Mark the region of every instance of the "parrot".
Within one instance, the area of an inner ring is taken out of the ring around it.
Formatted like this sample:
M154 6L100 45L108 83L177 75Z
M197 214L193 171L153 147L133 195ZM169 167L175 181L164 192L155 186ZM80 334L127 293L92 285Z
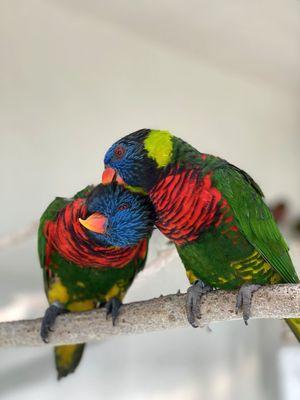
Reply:
M243 170L216 156L200 152L191 145L168 131L149 129L142 129L125 136L113 144L105 154L102 184L114 182L148 195L154 207L156 218L155 225L176 247L191 285L187 292L186 312L188 320L193 327L198 327L196 317L201 318L201 313L199 303L202 295L213 289L238 290L236 311L242 311L246 326L250 317L252 294L264 284L298 283L299 279L290 257L288 247L264 199L264 195L258 184ZM300 318L285 320L300 341Z
M43 341L48 342L49 334L52 330L57 316L66 312L86 311L105 305L107 316L111 315L114 324L124 297L138 272L143 269L146 261L148 249L148 243L152 233L154 222L153 208L147 197L138 193L134 193L115 183L109 185L88 186L79 192L72 198L56 197L41 216L38 232L38 254L43 273L45 291L49 304L42 320L40 334ZM85 344L56 346L54 352L58 379L66 376L74 371L80 362Z

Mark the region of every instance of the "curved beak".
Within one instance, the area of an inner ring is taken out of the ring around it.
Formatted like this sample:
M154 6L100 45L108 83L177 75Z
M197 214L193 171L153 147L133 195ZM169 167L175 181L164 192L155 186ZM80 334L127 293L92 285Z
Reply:
M124 180L120 177L114 169L110 167L107 167L104 171L102 175L102 184L106 185L116 181L117 183L121 184L125 184Z
M103 234L106 232L107 222L107 218L103 215L97 212L90 215L87 219L83 219L79 218L79 220L80 224L84 226L87 229L94 232L98 233Z
M111 167L107 167L104 171L102 175L102 184L106 185L116 180L116 171L112 168Z

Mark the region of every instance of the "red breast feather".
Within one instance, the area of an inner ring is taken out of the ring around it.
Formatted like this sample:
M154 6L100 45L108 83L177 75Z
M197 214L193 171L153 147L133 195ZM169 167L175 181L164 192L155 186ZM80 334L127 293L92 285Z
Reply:
M196 240L202 231L213 224L217 225L221 223L224 214L220 211L226 207L226 201L218 190L212 186L211 174L208 174L201 178L199 170L195 169L184 169L171 172L165 177L151 190L149 194L157 213L158 218L156 224L159 229L169 238L179 245Z

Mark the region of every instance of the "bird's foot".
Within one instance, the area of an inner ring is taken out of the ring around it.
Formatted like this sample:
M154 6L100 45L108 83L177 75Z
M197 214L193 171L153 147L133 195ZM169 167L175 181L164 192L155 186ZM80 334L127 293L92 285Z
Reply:
M53 327L55 323L55 321L58 315L69 312L63 306L63 305L58 302L55 302L52 304L47 308L43 318L40 331L40 335L42 339L45 343L48 343L48 339L49 333L53 331Z
M106 311L106 317L107 319L109 315L111 315L113 324L114 326L119 313L119 311L122 305L122 302L118 299L116 297L112 297L105 305Z
M251 313L251 309L252 297L253 293L257 291L261 286L262 285L254 284L245 284L240 287L240 288L238 292L236 303L236 313L237 313L241 310L243 313L243 319L246 325L248 325L248 321L250 317Z
M195 328L199 326L196 322L196 318L200 319L201 317L200 306L200 301L203 295L213 290L211 286L207 285L203 282L199 280L195 282L187 289L186 308L187 318L190 324Z

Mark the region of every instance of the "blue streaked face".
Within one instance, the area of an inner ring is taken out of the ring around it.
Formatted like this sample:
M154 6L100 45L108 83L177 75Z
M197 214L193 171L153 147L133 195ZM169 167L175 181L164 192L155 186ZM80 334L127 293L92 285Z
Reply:
M107 152L104 159L105 167L110 167L114 169L118 174L128 185L133 186L141 186L140 178L144 165L144 156L143 145L139 143L128 141L121 140L112 145L111 147Z
M98 185L89 196L86 203L89 215L96 213L100 214L106 217L105 230L103 233L98 233L88 230L89 236L99 243L108 246L124 247L136 245L139 241L150 236L153 230L154 218L153 208L147 198L141 194L133 193L123 187L123 186L113 183L109 185Z
M147 153L144 148L144 141L150 131L149 129L143 129L126 136L115 143L110 147L105 156L104 163L106 168L112 168L116 173L127 185L142 188L147 191L153 184L157 175L157 169L154 161L147 157Z

